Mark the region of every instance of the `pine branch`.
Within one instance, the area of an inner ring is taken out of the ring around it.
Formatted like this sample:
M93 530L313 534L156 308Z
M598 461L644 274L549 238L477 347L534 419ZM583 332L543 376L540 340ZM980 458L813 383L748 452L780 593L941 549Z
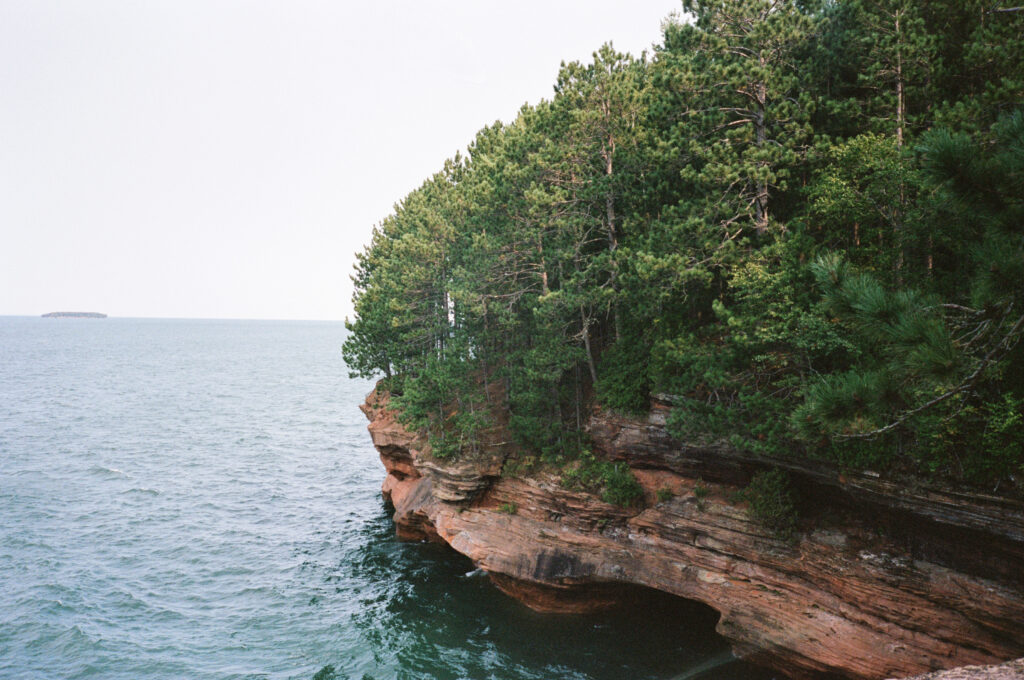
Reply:
M866 433L847 434L837 435L841 439L863 439L872 438L890 431L901 425L911 418L951 398L972 388L987 367L1004 355L1016 345L1020 338L1013 339L1024 325L1024 316L1021 316L999 342L994 345L980 362L973 372L952 389L913 409L904 413L900 417L883 427Z

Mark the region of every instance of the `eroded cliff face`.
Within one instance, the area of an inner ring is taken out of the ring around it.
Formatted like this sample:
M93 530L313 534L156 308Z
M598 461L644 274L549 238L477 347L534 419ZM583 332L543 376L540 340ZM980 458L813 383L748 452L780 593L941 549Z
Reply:
M1024 655L1024 505L1006 500L909 489L866 475L851 475L797 461L787 464L805 501L803 529L795 541L781 540L750 519L743 504L730 499L765 462L724 448L685 446L667 436L659 408L645 422L597 414L589 425L596 449L628 462L646 492L643 505L629 510L610 505L589 493L564 489L552 473L502 474L506 454L499 446L489 455L449 462L432 458L424 443L401 425L387 409L387 396L372 392L362 410L370 420L370 432L387 472L382 493L394 504L396 529L402 538L443 541L478 564L501 590L544 612L579 612L607 606L638 585L706 603L721 613L717 631L730 640L737 656L795 675L834 673L854 678L891 678L968 665L991 664ZM706 492L694 493L699 481Z

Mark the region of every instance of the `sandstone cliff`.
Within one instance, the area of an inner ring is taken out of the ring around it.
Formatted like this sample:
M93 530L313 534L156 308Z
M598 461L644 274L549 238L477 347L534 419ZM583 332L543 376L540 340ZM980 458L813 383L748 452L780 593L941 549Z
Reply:
M589 425L594 444L604 455L627 461L646 492L643 504L629 510L610 505L590 494L564 489L552 473L503 474L507 453L497 446L492 454L453 461L433 459L424 443L401 425L387 409L387 396L371 393L362 409L370 420L370 433L387 471L382 493L394 504L397 531L402 538L444 541L476 562L500 589L540 611L586 611L612 603L630 587L643 586L706 603L721 613L717 630L731 641L737 656L775 667L792 676L831 673L858 679L900 677L966 665L991 664L1024 655L1024 504L1004 499L910 488L866 474L843 474L832 468L796 461L786 462L803 498L801 530L796 540L781 540L750 519L735 495L766 462L722 447L687 447L666 435L662 411L656 408L645 422L595 413Z

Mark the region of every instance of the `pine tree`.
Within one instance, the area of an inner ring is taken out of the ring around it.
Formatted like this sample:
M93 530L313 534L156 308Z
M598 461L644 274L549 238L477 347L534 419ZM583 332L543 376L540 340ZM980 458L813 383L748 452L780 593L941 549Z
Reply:
M856 437L874 437L908 425L912 418L943 405L972 399L982 382L998 380L998 364L1012 354L1024 336L1024 186L1024 113L1019 112L1000 121L994 128L991 151L980 156L971 137L938 129L925 136L922 145L927 171L963 224L978 223L981 236L974 249L974 270L970 300L945 302L907 290L888 291L875 277L854 271L840 255L820 258L812 268L824 293L824 310L845 325L857 336L863 349L862 360L845 372L833 374L808 387L805 405L797 412L796 422L806 429Z
M552 170L552 179L566 190L567 199L580 203L576 210L594 216L600 215L608 255L605 263L616 339L622 332L616 296L619 288L617 252L623 235L621 198L624 186L622 168L617 166L636 144L642 109L645 62L615 51L609 42L593 55L593 62L586 65L575 62L563 65L559 74L554 105L564 111L569 120L564 138L552 141L560 161Z
M801 11L796 2L780 0L686 0L683 7L697 17L695 23L669 25L666 31L666 49L683 52L681 86L689 91L687 116L696 120L699 134L690 144L692 161L687 174L710 196L703 209L722 228L722 239L735 239L749 223L759 235L769 229L771 192L786 189L789 173L809 139L810 98L801 91L800 71L794 56L815 29L814 17Z

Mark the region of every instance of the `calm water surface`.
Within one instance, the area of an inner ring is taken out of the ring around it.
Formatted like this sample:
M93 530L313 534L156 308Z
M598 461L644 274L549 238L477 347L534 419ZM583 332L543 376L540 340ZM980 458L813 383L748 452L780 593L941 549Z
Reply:
M107 319L91 320L0 317L0 678L303 678L331 664L338 679L573 679L768 678L761 671L730 661L725 643L711 632L716 617L672 598L641 598L631 607L591 617L539 616L497 592L465 559L439 546L398 543L378 491L384 474L357 408L371 384L349 379L339 353L345 330L340 323Z

